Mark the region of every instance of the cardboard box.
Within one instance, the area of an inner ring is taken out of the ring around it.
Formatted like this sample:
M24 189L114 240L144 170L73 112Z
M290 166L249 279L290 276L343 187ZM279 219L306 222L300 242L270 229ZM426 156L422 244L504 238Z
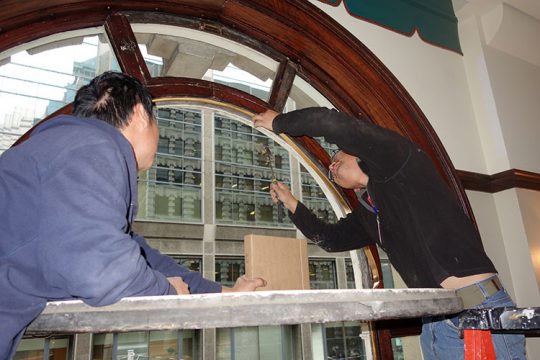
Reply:
M267 286L257 289L262 291L273 290L305 290L309 289L309 271L307 251L307 240L292 238L279 237L256 235L251 234L244 237L245 270L246 274L249 278L260 277L267 281Z

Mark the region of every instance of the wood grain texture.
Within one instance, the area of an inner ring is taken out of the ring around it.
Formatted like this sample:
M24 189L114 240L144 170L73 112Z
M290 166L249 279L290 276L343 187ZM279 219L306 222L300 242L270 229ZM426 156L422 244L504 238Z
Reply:
M112 14L107 19L105 23L105 29L109 38L110 44L122 71L136 78L143 83L146 83L151 77L147 66L140 50L138 44L127 17L121 14Z
M463 170L457 170L457 173L465 189L490 193L494 193L513 188L519 188L531 190L540 191L540 174L538 173L517 169L511 169L491 175L487 175Z

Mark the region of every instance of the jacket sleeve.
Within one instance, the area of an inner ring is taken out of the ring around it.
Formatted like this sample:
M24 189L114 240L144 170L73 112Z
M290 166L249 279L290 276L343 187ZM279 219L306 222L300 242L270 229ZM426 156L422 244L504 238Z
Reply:
M357 249L376 243L376 235L373 230L376 226L375 217L364 214L360 205L345 217L340 219L334 224L327 223L318 218L302 203L298 202L295 214L289 213L290 218L302 233L320 247L329 252L337 252Z
M49 286L65 293L67 297L79 298L89 305L100 306L111 304L124 297L137 296L175 294L165 275L151 268L141 254L141 248L128 232L127 209L127 169L124 158L115 145L104 139L80 139L84 145L68 149L56 155L49 165L45 163L40 173L41 187L40 212L42 216L39 224L40 240L39 245L40 257L40 266Z
M358 157L364 165L362 167L364 172L377 181L387 181L402 168L407 161L414 144L400 135L394 132L371 123L368 118L356 119L346 114L325 108L309 108L278 115L273 122L273 132L278 133L284 133L294 136L306 135L312 137L323 136L326 141L334 144L347 153Z
M188 286L191 294L210 293L218 293L222 291L222 288L220 284L210 280L203 278L200 272L192 271L187 268L177 264L171 257L162 254L157 250L149 246L144 238L136 233L132 233L132 237L139 244L148 263L151 267L168 277L178 276L181 277Z

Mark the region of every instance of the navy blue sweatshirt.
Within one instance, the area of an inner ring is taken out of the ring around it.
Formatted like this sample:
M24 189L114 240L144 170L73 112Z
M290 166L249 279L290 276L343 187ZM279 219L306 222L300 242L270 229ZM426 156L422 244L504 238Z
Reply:
M11 358L26 327L44 308L48 300L79 299L92 306L102 306L114 303L123 297L176 294L166 278L180 275L190 288L191 293L222 292L219 284L202 278L200 274L179 266L170 258L151 248L142 237L132 232L131 226L137 211L137 171L133 150L129 141L115 128L97 119L81 119L70 116L60 116L39 126L27 141L4 152L0 158L0 359Z

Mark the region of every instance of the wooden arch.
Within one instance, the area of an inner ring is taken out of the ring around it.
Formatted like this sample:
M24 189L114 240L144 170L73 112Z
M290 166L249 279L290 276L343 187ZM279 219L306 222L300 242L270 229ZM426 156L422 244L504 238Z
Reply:
M113 49L124 72L134 75L146 83L155 97L196 96L231 104L255 112L261 112L267 108L282 109L290 91L295 76L299 76L310 83L341 111L354 115L365 114L376 124L395 130L419 144L433 160L438 170L458 197L464 209L472 219L472 211L456 172L443 146L423 113L402 85L371 51L339 24L305 0L134 0L126 1L76 0L25 1L7 0L0 11L0 53L22 44L61 32L105 25ZM176 78L151 78L138 47L130 25L134 23L150 23L180 26L204 31L227 38L252 48L271 57L280 63L269 101L266 103L246 93L218 84L196 79ZM387 325L377 325L376 347L381 358L392 358L390 337L419 334L419 327L406 323L398 328L380 331ZM299 142L326 166L330 163L327 154L311 138L299 138ZM357 198L349 191L347 197L354 207ZM54 114L70 112L69 105Z
M386 67L362 43L336 22L307 1L301 0L147 0L113 1L78 0L25 1L7 0L0 11L0 52L39 38L61 32L104 25L109 33L114 33L115 39L112 44L123 70L147 82L156 91L171 79L151 78L138 51L125 52L122 41L135 41L129 23L136 22L167 24L194 28L229 38L268 55L281 62L268 106L279 110L283 106L296 74L309 82L339 109L352 115L364 113L375 123L397 131L419 144L434 161L440 173L456 194L466 212L473 218L472 210L453 166L443 146L425 116L405 89ZM229 97L227 92L214 91L212 86L206 86L213 96L224 102L239 101L235 105L247 107L254 111L261 110L260 103L247 94ZM319 147L308 139L299 139L325 165L329 161ZM127 16L109 17L121 11ZM201 84L205 82L192 81Z

